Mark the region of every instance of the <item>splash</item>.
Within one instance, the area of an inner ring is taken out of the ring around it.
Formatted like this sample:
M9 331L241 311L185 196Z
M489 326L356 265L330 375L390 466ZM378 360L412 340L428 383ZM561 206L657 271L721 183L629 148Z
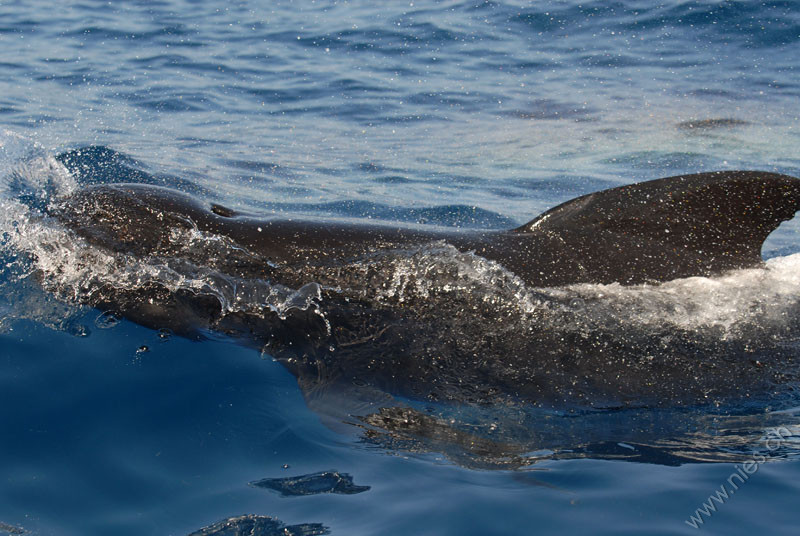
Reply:
M756 335L777 336L797 327L797 319L800 312L800 253L788 256L770 259L763 268L739 270L714 278L696 277L675 280L655 285L642 285L627 287L617 284L606 285L584 284L544 291L558 310L572 310L584 326L598 328L623 323L638 325L643 328L662 329L667 326L678 330L713 333L724 339Z
M95 248L47 215L49 210L78 187L78 181L65 167L39 145L10 131L0 131L0 229L3 233L0 248L3 263L2 284L7 292L15 293L17 316L34 318L50 325L60 325L39 306L30 309L24 304L42 300L26 285L28 295L12 290L14 284L18 290L24 280L33 278L46 291L65 303L74 305L102 303L118 291L134 291L155 285L171 293L182 291L215 298L224 312L258 313L271 310L283 318L290 310L314 308L320 296L319 284L313 283L294 289L259 279L236 278L213 267L227 260L253 256L225 237L202 232L195 228L170 230L169 240L177 254L169 257L141 257ZM55 315L67 315L62 307ZM6 317L13 317L16 311L7 311Z
M437 242L400 255L392 259L389 279L376 292L376 299L401 303L417 299L433 299L438 296L446 296L451 299L467 296L477 301L474 305L493 306L501 305L523 316L529 316L543 306L542 296L540 292L528 288L522 280L496 262L488 260L470 252L464 253L444 242ZM363 270L368 271L370 267L367 263Z

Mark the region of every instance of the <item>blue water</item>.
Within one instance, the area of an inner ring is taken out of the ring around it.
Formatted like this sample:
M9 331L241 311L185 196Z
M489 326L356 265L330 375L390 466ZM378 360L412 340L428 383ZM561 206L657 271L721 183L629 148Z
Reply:
M74 2L0 1L0 128L35 142L51 155L82 154L103 173L150 179L237 208L308 215L498 228L525 222L544 209L580 194L649 178L720 169L758 169L800 176L800 4L793 2L449 2L157 2ZM568 429L560 422L548 433L570 437L573 455L549 456L521 469L480 466L445 448L408 449L399 443L367 442L356 429L332 426L307 406L295 379L278 362L225 340L190 341L122 321L112 326L97 320L101 311L61 304L19 283L0 302L0 534L188 534L234 515L269 515L288 525L319 523L332 534L709 534L796 533L800 463L789 441L695 529L684 523L764 442L758 433L727 462L721 456L729 430L714 416L686 419L654 411L629 416L588 415ZM368 492L287 497L248 484L256 480L304 475L329 470L347 473ZM752 407L720 408L720 413L746 413L749 430L796 424L762 417L771 406L790 407L799 400L766 398ZM800 252L800 237L789 224L764 247L767 258ZM628 457L630 436L646 430L676 448ZM599 433L611 450L580 452ZM695 435L691 453L681 458L682 441Z

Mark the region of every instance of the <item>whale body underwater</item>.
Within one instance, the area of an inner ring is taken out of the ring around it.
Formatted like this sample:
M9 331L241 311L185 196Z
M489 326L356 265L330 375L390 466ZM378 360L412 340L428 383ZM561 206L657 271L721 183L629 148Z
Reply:
M769 391L793 380L794 351L750 332L722 337L718 331L626 322L619 302L613 314L597 299L580 294L587 284L648 289L680 278L710 277L764 266L760 252L767 236L800 209L800 179L758 171L719 171L659 179L596 192L567 201L517 228L500 232L252 216L165 187L132 183L88 184L50 203L43 217L64 227L91 254L86 264L129 265L123 282L87 274L68 289L45 269L38 275L45 287L99 309L110 310L140 324L194 338L217 332L261 349L285 365L298 379L306 394L357 387L380 393L425 400L484 404L499 401L547 406L619 407L701 403Z

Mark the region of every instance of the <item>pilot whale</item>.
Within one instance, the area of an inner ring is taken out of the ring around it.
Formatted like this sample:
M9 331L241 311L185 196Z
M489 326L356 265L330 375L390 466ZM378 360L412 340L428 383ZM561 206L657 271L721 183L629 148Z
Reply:
M165 235L177 228L192 228L226 237L274 265L293 266L301 269L338 265L385 251L442 241L500 264L535 288L580 283L619 283L627 285L663 281L684 277L716 275L728 270L760 266L762 243L780 223L791 219L800 207L800 179L773 173L746 171L723 171L665 178L592 193L563 203L515 230L483 232L433 231L374 224L317 223L283 218L256 218L167 188L141 184L104 184L85 187L61 202L54 213L81 236L101 247L143 255L169 252Z
M169 279L133 274L134 283L121 284L89 277L73 292L82 303L116 312L140 324L193 337L216 331L254 345L282 362L300 381L306 394L356 385L396 396L481 403L502 399L540 405L573 404L601 407L707 401L756 388L756 381L742 382L758 360L765 387L792 357L772 347L759 354L750 341L737 341L691 331L641 331L621 324L616 330L573 322L570 311L534 305L520 313L518 299L534 300L540 290L580 284L652 285L693 276L716 276L733 270L762 267L761 248L768 235L800 209L800 179L760 171L720 171L664 178L592 193L564 202L518 228L502 231L460 230L254 216L165 187L131 183L91 184L77 189L48 206L46 217L60 223L90 248L110 256L144 260L170 274ZM470 271L483 270L496 289L486 293L481 278L470 278ZM704 366L723 374L703 374Z

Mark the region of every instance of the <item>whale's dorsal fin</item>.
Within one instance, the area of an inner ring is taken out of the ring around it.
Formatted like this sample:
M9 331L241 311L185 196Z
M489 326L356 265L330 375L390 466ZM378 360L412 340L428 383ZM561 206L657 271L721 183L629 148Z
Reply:
M600 282L638 283L698 275L710 275L737 268L755 267L761 264L761 250L764 240L784 221L791 219L800 208L800 179L774 173L750 171L721 171L672 177L634 184L594 193L571 200L550 210L514 231L518 233L542 234L562 242L565 251L586 273L583 279Z

